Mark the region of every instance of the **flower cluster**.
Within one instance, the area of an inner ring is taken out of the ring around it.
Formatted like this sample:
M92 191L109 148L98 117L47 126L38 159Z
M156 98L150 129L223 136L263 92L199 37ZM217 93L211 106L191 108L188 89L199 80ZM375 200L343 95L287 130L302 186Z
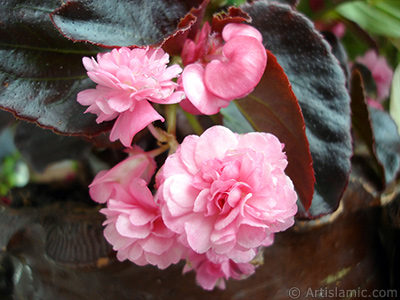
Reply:
M185 137L179 146L173 133L154 128L153 121L164 119L158 109L163 105L179 103L183 109L192 114L214 114L234 100L250 93L259 82L265 70L267 58L261 35L255 28L245 24L226 24L221 33L213 31L207 22L194 40L188 39L183 47L182 54L183 69L177 65L168 66L169 56L161 49L135 49L121 48L97 55L97 59L84 58L83 63L88 72L88 76L97 84L96 88L83 91L78 95L78 103L89 106L87 112L97 114L97 122L116 120L110 134L110 141L120 140L128 150L129 156L109 170L98 172L89 188L93 200L106 206L100 211L106 216L104 235L117 253L117 258L122 261L127 259L141 266L149 264L163 269L182 260L186 260L185 272L195 269L197 281L203 288L210 290L217 286L224 289L226 278L243 279L255 272L255 266L252 262L262 247L272 245L275 234L293 225L297 207L297 196L291 181L284 171L288 163L281 143L274 135L266 133L250 133L239 135L222 126L210 127L200 135L190 135ZM147 126L159 142L160 148L145 152L132 144L133 136ZM164 152L169 147L171 152L162 166L158 167L153 157ZM155 178L155 187L149 186Z
M96 114L98 123L116 119L110 134L110 141L120 140L124 146L130 147L135 134L156 120L165 120L150 103L169 104L180 103L183 108L190 113L211 115L218 113L221 108L228 106L230 101L244 96L251 92L260 80L266 67L267 59L266 51L262 43L262 36L256 29L249 25L232 23L225 26L221 34L212 31L210 26L207 22L194 41L187 39L182 51L182 60L185 67L176 84L172 79L177 78L183 69L178 65L167 66L170 56L161 49L146 48L142 49L137 48L131 49L125 47L114 49L108 53L101 53L97 55L97 61L93 58L84 58L83 63L87 71L88 76L97 84L96 88L85 90L79 93L77 101L82 105L89 106L86 112ZM232 77L233 72L237 75Z
M251 263L261 246L270 246L273 242L274 233L285 230L292 225L297 208L296 203L297 197L290 179L284 173L287 162L282 145L274 135L263 133L251 133L239 135L222 126L214 126L205 131L201 136L191 135L187 136L174 154L170 155L157 175L157 191L154 196L148 186L149 180L155 170L155 163L152 157L144 152L132 155L109 170L100 172L90 186L90 195L96 202L108 204L101 212L108 218L105 222L105 236L117 252L118 259L123 260L128 259L139 265L151 264L163 269L183 259L187 260L185 271L193 269L197 271L197 280L204 289L212 289L216 285L224 288L224 279L232 278L241 279L253 273L255 268Z

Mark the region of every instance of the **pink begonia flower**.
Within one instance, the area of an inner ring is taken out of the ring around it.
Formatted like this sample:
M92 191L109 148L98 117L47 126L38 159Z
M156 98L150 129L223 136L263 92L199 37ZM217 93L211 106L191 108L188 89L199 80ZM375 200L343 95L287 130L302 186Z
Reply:
M99 203L104 203L109 199L114 196L120 187L127 187L134 178L142 178L148 184L156 169L156 164L153 158L143 152L129 157L119 163L109 170L103 170L98 173L89 187L89 192L92 199Z
M380 56L373 50L368 50L363 57L357 57L356 61L364 65L369 69L374 80L376 85L377 91L377 99L375 100L381 101L388 97L390 93L391 84L393 77L393 71L386 61L385 57Z
M78 93L77 101L82 105L89 106L86 112L97 114L97 123L117 119L110 133L110 140L115 142L118 138L124 146L130 147L134 135L155 120L165 120L152 106L149 102L164 104L179 103L184 97L184 93L176 90L179 85L171 80L182 72L181 66L175 65L168 67L169 57L162 49L153 49L148 47L144 49L131 49L123 47L107 53L101 53L97 55L97 61L93 58L84 57L83 62L89 77L97 84L96 89L89 89Z
M180 242L200 254L212 251L220 255L225 255L237 263L249 262L253 259L259 246L267 246L272 243L273 233L284 230L293 225L297 207L296 203L297 195L290 179L284 172L287 162L285 154L282 152L283 146L275 136L267 133L250 133L239 135L222 126L214 126L205 131L200 137L193 135L187 136L174 154L168 157L161 171L157 174L158 196L163 218L167 227L180 236Z
M160 210L151 192L147 186L155 171L156 165L154 158L135 148L136 154L124 160L109 170L99 172L90 186L90 195L94 201L107 204L107 208L100 210L108 218L105 222L106 227L104 233L105 237L117 252L117 258L122 261L128 259L139 265L151 264L163 269L172 263L176 263L182 258L184 247L177 240L176 234L169 230L165 225L162 219Z
M259 82L264 73L267 61L267 56L260 32L250 25L231 23L225 26L221 34L212 31L209 24L205 23L202 29L198 34L194 41L189 39L185 42L182 52L182 60L185 67L179 81L186 95L186 99L181 102L182 109L194 114L205 114L209 115L218 113L221 108L227 107L232 100L243 97L250 93Z
M113 245L113 249L117 252L117 258L121 261L128 259L140 266L151 264L163 269L172 264L179 262L183 257L185 248L181 244L177 242L177 236L164 225L158 205L154 202L153 196L146 183L143 179L135 178L129 184L127 188L120 187L114 198L109 199L106 208L100 210L106 217L104 234L108 242Z
M195 270L196 274L196 280L201 287L207 290L212 290L216 286L221 289L225 289L225 280L232 278L238 280L246 279L255 272L255 266L250 263L236 263L225 256L216 254L208 251L206 254L200 254L192 251L188 254L187 263L184 268L183 273Z

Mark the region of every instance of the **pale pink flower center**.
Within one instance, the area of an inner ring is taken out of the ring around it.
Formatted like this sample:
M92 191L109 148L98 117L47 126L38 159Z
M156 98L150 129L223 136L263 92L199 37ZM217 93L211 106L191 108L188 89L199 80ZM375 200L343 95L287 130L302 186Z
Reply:
M240 203L242 199L248 198L247 195L252 192L252 188L248 183L241 181L241 168L242 162L240 158L245 154L235 154L237 155L227 156L222 160L218 159L214 159L203 162L200 171L194 176L193 185L194 187L201 191L208 190L207 202L203 210L205 216L219 215L222 216L227 215Z

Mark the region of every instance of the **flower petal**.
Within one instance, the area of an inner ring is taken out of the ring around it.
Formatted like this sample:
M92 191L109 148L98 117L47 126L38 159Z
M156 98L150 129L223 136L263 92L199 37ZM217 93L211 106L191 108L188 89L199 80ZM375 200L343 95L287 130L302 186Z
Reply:
M195 215L189 220L185 224L185 229L187 236L187 240L190 246L195 252L200 253L205 253L211 246L210 238L213 230L213 223L212 218L206 218L199 214Z
M131 147L132 140L134 135L151 123L157 120L161 120L164 121L164 118L160 115L157 112L150 104L148 101L144 100L143 101L137 102L134 111L126 111L120 114L115 123L111 131L110 136L110 141L116 141L118 138L125 147Z
M255 28L252 26L246 24L240 23L229 23L224 27L222 32L222 36L225 42L227 42L234 38L238 36L247 36L256 38L261 44L263 40L261 33Z
M117 220L116 224L116 228L117 230L122 236L132 238L139 238L141 239L147 237L151 232L151 230L149 225L139 226L134 226L130 221L128 216L126 215L120 215Z
M267 61L266 51L264 47L256 38L243 36L237 36L226 43L223 48L223 53L228 61L215 60L211 61L205 68L204 79L205 85L208 91L218 97L231 100L243 97L251 92L259 82L264 72Z
M186 66L182 74L182 84L188 100L197 110L204 114L208 115L212 115L218 113L221 108L229 106L229 102L214 95L208 91L204 83L204 68L199 64L193 64Z
M197 143L195 154L195 159L198 166L201 166L203 161L214 159L223 159L228 151L237 148L237 139L235 135L232 131L225 127L221 126L213 126L205 131L200 137Z

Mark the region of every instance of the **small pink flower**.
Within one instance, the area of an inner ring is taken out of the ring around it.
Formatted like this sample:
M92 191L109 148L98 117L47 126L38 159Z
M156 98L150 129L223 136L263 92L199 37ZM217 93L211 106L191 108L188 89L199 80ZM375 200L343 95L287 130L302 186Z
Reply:
M177 242L176 234L169 230L165 225L162 219L160 210L151 192L147 186L155 171L156 164L153 158L140 150L134 149L136 153L121 162L109 170L99 172L90 186L90 195L94 201L107 204L107 208L100 210L108 218L105 222L106 227L104 233L105 237L117 252L117 258L122 261L128 259L139 265L151 264L163 269L172 263L176 263L182 258L184 247Z
M185 273L194 269L196 273L196 280L201 287L207 290L212 290L216 286L221 289L225 289L225 280L232 278L238 280L245 279L255 272L255 266L250 263L236 263L225 256L215 254L211 252L207 252L206 254L199 254L193 251L188 254L187 263L184 268L183 272Z
M251 133L239 135L222 126L214 126L205 131L200 137L193 135L187 136L175 153L169 156L157 178L159 201L164 221L168 228L179 235L182 244L200 254L210 251L220 255L225 255L237 263L248 262L255 257L257 247L271 245L274 232L282 231L293 225L297 208L296 203L297 197L290 179L284 172L287 162L285 154L282 152L283 146L274 135L263 133Z
M129 157L116 165L112 169L101 171L98 173L89 187L90 196L95 201L99 203L104 203L109 199L115 196L119 189L126 188L136 177L145 180L148 184L156 169L156 164L153 158L143 152Z
M152 194L144 180L139 178L132 179L127 187L120 187L115 197L109 199L107 203L107 207L100 211L108 218L104 223L106 226L104 234L109 243L113 245L113 249L117 252L117 258L121 261L128 259L140 266L149 264L158 266L160 269L164 269L170 265L180 261L184 253L184 247L177 242L176 234L169 230L165 225L162 219L159 208L155 203Z
M117 119L111 131L110 141L120 140L124 146L130 147L134 135L155 120L164 120L152 106L149 102L164 104L179 103L184 97L184 93L176 90L178 85L171 80L178 76L182 70L178 65L167 67L169 56L161 49L146 48L142 49L131 49L124 47L115 49L108 53L101 53L97 55L97 61L93 58L84 57L83 62L89 77L98 84L95 89L84 90L78 94L77 102L90 107L85 111L98 115L97 123Z
M368 50L363 57L357 57L356 61L364 65L369 69L374 80L376 85L377 91L377 100L381 101L388 97L390 93L390 89L393 76L393 71L386 61L385 57L380 56L373 50Z
M217 113L222 107L227 107L232 100L243 97L250 93L259 82L264 72L267 61L266 50L262 43L262 35L251 25L231 23L226 25L221 34L212 31L209 24L206 22L194 41L189 39L185 43L182 53L182 61L185 66L180 81L187 98L181 102L181 106L190 113L200 113L209 115Z

